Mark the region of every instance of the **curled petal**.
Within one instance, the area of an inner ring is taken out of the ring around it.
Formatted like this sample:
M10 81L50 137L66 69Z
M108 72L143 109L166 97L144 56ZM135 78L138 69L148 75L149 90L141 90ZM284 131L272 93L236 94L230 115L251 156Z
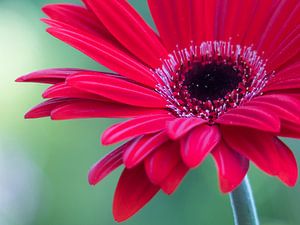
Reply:
M181 140L181 152L182 158L184 162L188 167L193 168L199 166L206 157L220 141L221 139L221 135L218 127L216 126L203 125L197 127L190 131L188 135Z

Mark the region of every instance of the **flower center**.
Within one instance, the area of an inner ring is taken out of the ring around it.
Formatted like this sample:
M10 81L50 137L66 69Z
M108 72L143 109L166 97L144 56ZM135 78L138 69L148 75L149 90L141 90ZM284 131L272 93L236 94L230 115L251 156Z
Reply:
M217 41L212 42L203 42L199 46L192 43L190 47L180 50L176 50L171 53L168 59L163 60L162 67L155 70L155 73L160 76L162 83L157 86L157 90L162 96L166 98L169 104L167 106L172 113L178 117L200 117L208 120L212 122L222 114L227 111L240 105L261 93L261 91L267 82L271 74L267 74L265 67L265 61L258 56L256 51L253 51L251 47L242 47L238 45L233 45L229 42Z
M181 71L182 76L184 81L183 84L187 89L191 97L202 101L211 100L215 100L223 97L229 92L237 88L239 83L242 81L242 75L240 71L234 66L225 64L218 62L212 62L209 64L204 64L198 61L192 63L190 67L186 68L186 71Z

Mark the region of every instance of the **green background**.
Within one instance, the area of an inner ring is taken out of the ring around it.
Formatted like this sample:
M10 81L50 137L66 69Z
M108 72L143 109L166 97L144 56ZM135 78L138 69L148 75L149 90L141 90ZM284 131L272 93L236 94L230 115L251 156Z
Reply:
M57 67L75 67L102 70L103 68L84 55L50 36L44 30L46 26L38 20L43 16L40 9L44 4L55 2L51 0L0 0L0 144L0 225L87 225L116 224L111 214L112 199L114 190L120 171L116 171L95 187L88 186L87 173L91 165L113 148L100 145L100 135L104 129L115 121L99 119L68 121L52 121L47 118L35 120L24 120L23 115L28 109L41 101L41 93L46 87L46 85L15 83L13 79L34 70ZM190 172L176 193L169 197L160 193L139 213L123 224L132 225L148 225L152 224L165 225L187 224L208 225L233 224L231 210L228 196L220 193L218 186L215 166L210 156L201 167ZM252 165L249 175L252 185L262 225L295 225L300 224L300 185L292 189L286 187L276 179L263 174ZM153 25L145 0L131 0L132 3L149 23ZM286 140L300 163L299 141ZM78 1L67 1L63 2L80 2Z

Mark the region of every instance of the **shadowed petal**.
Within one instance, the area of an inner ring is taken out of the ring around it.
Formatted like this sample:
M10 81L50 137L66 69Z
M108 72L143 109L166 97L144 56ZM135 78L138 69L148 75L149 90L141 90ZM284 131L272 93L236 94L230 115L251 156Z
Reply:
M138 136L143 134L154 133L163 130L167 121L174 119L174 117L173 116L162 114L164 115L151 115L143 116L136 118L123 122L116 124L106 129L102 136L102 144L107 145L113 144L127 139L129 138Z
M249 165L249 160L238 153L232 149L228 146L222 141L216 146L212 152L213 157L215 161L218 171L219 182L220 184L220 188L223 193L227 193L233 191L237 187L238 187L243 180L248 171Z
M111 0L108 2L100 0L84 0L85 3L90 7L100 20L106 27L115 37L121 43L129 50L140 59L145 63L149 65L154 68L161 64L160 59L167 56L167 53L160 41L156 35L153 31L146 23L143 19L127 1L123 0L119 1L115 0Z
M206 157L212 150L220 141L221 139L221 135L218 127L216 126L203 125L197 127L190 131L188 135L185 137L181 139L181 155L184 162L188 167L193 168L199 166Z
M168 138L167 136L164 132L161 132L157 134L152 134L141 136L141 137L136 139L136 140L130 147L130 148L125 151L124 156L124 163L127 168L131 168L135 166L139 163L147 156L158 147L169 139Z
M153 183L158 185L164 182L164 181L170 174L175 168L181 160L180 159L180 147L179 143L171 141L169 141L162 145L157 148L154 153L146 158L144 164L145 164L145 168L147 175L151 181Z
M133 215L138 211L153 198L160 188L149 181L147 176L144 170L143 165L130 169L124 169L124 170L120 178L115 192L113 204L113 213L114 217L117 222L121 222L127 219Z

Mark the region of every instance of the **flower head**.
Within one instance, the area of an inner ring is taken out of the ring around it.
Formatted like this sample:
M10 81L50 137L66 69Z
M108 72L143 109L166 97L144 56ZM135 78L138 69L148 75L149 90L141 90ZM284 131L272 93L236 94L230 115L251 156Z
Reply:
M74 47L115 73L110 73L78 69L51 69L34 72L20 78L16 81L53 84L43 93L43 97L49 99L27 112L26 118L50 117L55 120L104 117L109 118L131 118L107 128L102 137L102 144L107 145L127 141L96 163L89 172L89 183L95 185L120 165L125 166L116 189L113 206L114 217L118 221L126 220L140 209L160 190L168 194L172 194L190 169L198 167L210 154L214 159L217 167L221 191L225 193L230 192L239 185L247 173L250 161L267 174L277 177L288 186L294 186L297 180L298 172L296 161L290 149L277 136L300 138L300 103L299 22L300 4L298 0L278 1L250 1L158 0L148 0L148 4L159 34L155 33L127 1L119 0L104 1L100 0L84 0L84 6L68 4L56 4L44 6L43 10L49 18L42 20L50 26L47 30L50 34Z

